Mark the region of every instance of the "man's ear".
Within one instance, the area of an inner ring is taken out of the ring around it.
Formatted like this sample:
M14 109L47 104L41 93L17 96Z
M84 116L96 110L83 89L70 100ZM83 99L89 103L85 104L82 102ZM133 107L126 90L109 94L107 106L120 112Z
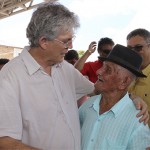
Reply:
M41 37L39 40L39 44L42 49L46 49L47 47L48 42L47 44L48 40L44 37Z
M129 76L125 76L127 77L124 77L123 81L122 79L120 86L119 84L119 89L123 90L127 88L130 84L131 82L131 78Z

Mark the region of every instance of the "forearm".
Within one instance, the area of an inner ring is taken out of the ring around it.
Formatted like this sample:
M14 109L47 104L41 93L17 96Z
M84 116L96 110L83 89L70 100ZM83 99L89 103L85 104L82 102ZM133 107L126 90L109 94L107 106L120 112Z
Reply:
M74 66L77 70L81 71L83 68L84 64L88 58L91 54L88 49L81 58L76 62Z
M92 42L91 42L88 48L88 49L83 55L75 64L75 66L74 64L75 68L79 70L80 72L83 68L84 64L89 56L93 53L95 52L96 46L96 42L94 41Z
M22 143L21 141L13 139L14 138L6 137L0 137L0 150L41 150L33 147L31 147Z

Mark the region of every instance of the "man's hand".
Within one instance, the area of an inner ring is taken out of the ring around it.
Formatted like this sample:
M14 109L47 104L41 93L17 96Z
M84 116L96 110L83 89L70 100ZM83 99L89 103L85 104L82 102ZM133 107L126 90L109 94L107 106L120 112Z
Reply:
M136 109L141 110L137 115L137 117L141 117L139 121L140 122L144 122L145 126L147 124L149 119L149 115L147 105L141 98L132 94L131 94L130 98L132 99L136 108Z
M88 49L80 58L80 60L79 58L77 62L76 60L76 64L75 62L74 66L77 70L82 71L83 68L86 61L91 54L95 52L96 48L96 42L94 41L90 43Z
M96 48L96 42L94 41L92 42L91 42L88 48L88 52L93 53L95 52Z
M35 148L22 143L21 141L14 139L10 137L0 137L0 150L43 150L41 149Z

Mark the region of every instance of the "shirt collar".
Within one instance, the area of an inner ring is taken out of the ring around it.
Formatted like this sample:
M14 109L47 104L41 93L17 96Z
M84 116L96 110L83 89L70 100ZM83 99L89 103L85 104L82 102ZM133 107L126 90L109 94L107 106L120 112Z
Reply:
M143 74L145 74L147 77L150 73L150 63L147 67L142 70Z
M29 51L30 47L29 46L25 46L21 54L19 55L21 55L24 62L30 75L34 74L36 72L41 69L42 71L42 68L30 54L28 51ZM59 63L55 65L52 67L56 67L57 68L62 66L62 63Z
M124 107L126 107L126 105L132 101L129 97L128 91L125 96L112 107L108 112L113 112L113 113L115 117L116 118L120 113L121 115L122 110L123 112ZM99 113L99 104L101 99L101 95L97 96L97 97L91 105L90 103L90 107L91 107L96 111Z
M128 91L125 96L112 107L111 109L115 116L116 117L120 114L121 114L124 109L124 107L126 107L129 103L130 102L132 101L129 97Z
M41 68L41 67L30 54L29 52L28 52L30 48L31 47L28 46L24 47L24 48L21 54L19 55L21 55L27 69L30 75L34 74L35 72Z

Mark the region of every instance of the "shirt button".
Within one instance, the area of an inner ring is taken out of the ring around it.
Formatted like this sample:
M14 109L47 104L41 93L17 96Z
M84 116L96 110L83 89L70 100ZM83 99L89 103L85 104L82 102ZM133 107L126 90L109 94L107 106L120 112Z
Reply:
M147 96L147 93L145 93L144 96Z

